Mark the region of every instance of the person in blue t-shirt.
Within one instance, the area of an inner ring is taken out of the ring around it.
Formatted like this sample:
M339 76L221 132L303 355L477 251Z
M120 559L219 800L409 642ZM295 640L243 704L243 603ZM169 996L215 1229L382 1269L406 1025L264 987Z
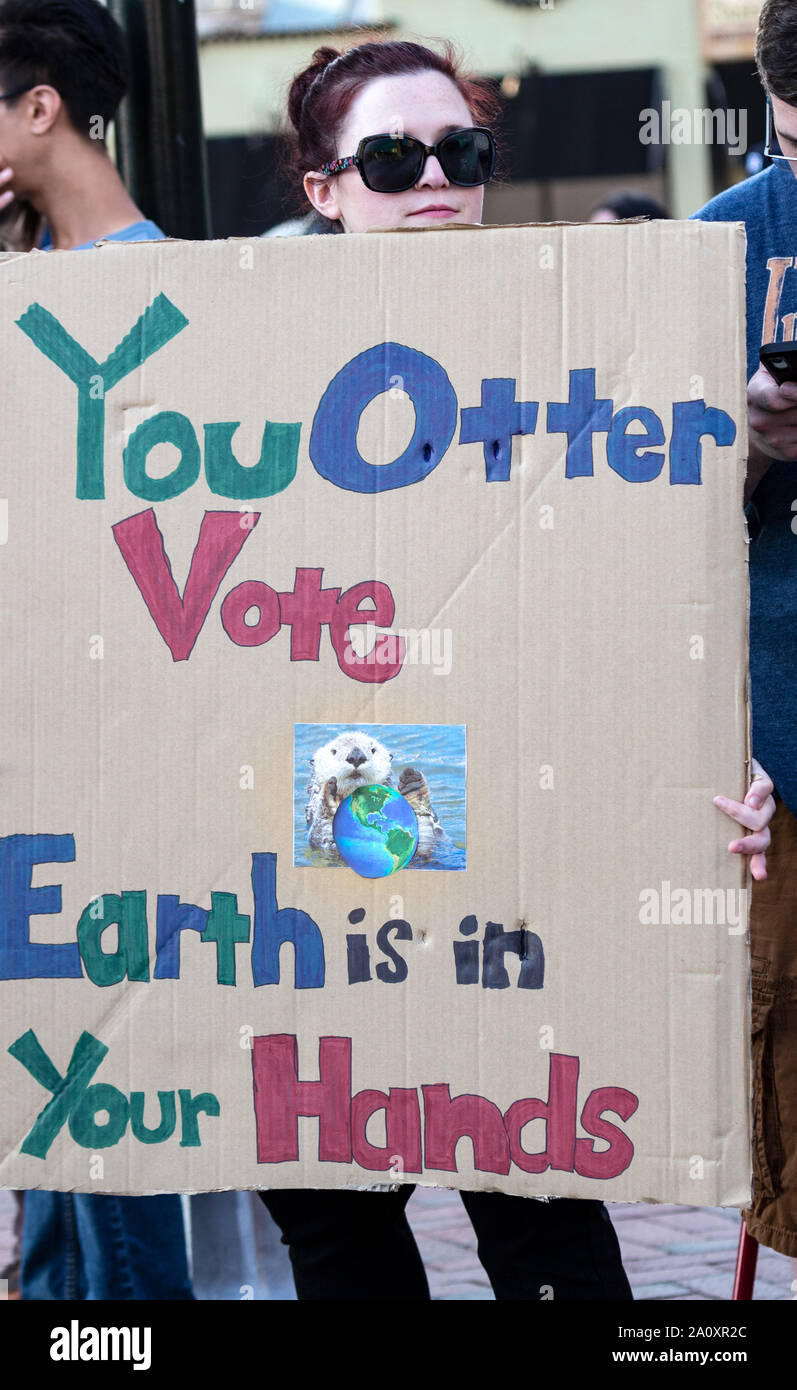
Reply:
M752 1207L744 1216L753 1237L793 1259L793 1276L797 1276L797 813L797 383L778 384L758 360L762 343L797 341L797 6L793 0L766 0L759 19L755 56L767 99L773 163L760 173L714 198L695 216L703 221L743 221L747 231L747 354L749 450L746 499L750 534L750 657L754 752L767 768L778 792L772 846L767 855L768 878L753 885L751 924L753 979L754 1119L754 1186Z
M131 241L163 238L163 232L145 217L129 195L106 150L105 135L127 88L127 55L122 31L98 0L4 0L0 5L0 211L8 227L30 209L47 228L42 249L82 249L101 239Z
M15 219L28 206L46 226L42 249L81 249L100 239L135 241L162 238L163 232L145 217L129 196L107 153L104 135L127 88L124 34L97 0L5 0L0 5L0 212ZM178 1195L135 1197L97 1193L89 1195L34 1190L25 1194L20 1288L24 1299L192 1299L181 1201Z

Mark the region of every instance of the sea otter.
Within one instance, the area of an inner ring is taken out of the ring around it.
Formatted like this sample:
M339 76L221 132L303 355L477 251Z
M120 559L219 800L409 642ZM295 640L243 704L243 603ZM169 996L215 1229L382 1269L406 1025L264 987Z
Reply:
M309 843L323 852L330 862L341 862L333 837L332 824L335 813L342 800L359 787L376 784L392 786L392 754L376 739L363 731L355 731L341 734L319 749L311 760L312 776L307 788L308 800L305 812ZM400 774L397 790L410 802L418 820L419 838L415 858L429 859L443 831L431 803L428 785L422 773L413 767L407 767Z

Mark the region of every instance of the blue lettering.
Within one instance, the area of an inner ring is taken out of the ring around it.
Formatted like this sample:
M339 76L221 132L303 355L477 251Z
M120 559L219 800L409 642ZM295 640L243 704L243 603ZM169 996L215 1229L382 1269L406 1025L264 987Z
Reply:
M613 402L606 398L597 399L595 393L595 369L578 369L570 371L570 390L568 402L551 402L547 408L547 433L563 433L567 435L566 477L593 476L592 435L597 432L604 432L611 429Z
M736 427L734 421L726 412L714 407L707 407L704 399L673 403L673 429L670 447L670 484L687 484L700 485L701 479L702 445L700 441L703 435L709 435L721 446L727 446L733 443L736 437Z
M0 979L61 978L83 978L78 943L31 943L29 935L30 916L61 913L62 908L61 885L31 887L31 871L34 864L75 862L74 835L20 835L0 838Z
M315 414L309 445L310 457L319 475L341 488L359 493L377 493L407 486L423 480L440 462L453 438L457 417L457 398L447 374L433 358L397 343L384 342L357 355L338 372L324 392ZM362 412L374 398L399 385L411 397L416 413L415 431L405 451L392 463L373 465L364 460L357 446L357 433Z
M643 407L628 407L618 411L613 418L607 441L607 460L611 468L628 482L649 482L659 475L663 466L664 454L651 451L639 452L649 445L660 445L664 443L665 436L661 418L653 411ZM645 433L628 435L628 427L637 420L644 426Z
M267 984L278 984L280 980L279 948L286 942L293 943L295 954L294 984L296 989L323 988L325 980L325 961L323 937L316 923L303 911L293 908L278 909L276 894L276 875L277 855L272 853L253 853L252 858L252 883L255 907L252 949L251 953L253 980L256 987Z
M512 378L482 379L481 394L482 406L462 408L459 444L483 442L483 452L486 468L486 482L510 480L513 436L533 434L536 428L539 402L519 402L515 401L516 381Z
M203 934L207 926L208 910L189 903L181 903L178 895L159 894L157 902L156 960L154 972L154 979L179 978L180 970L180 933L185 930L192 930Z

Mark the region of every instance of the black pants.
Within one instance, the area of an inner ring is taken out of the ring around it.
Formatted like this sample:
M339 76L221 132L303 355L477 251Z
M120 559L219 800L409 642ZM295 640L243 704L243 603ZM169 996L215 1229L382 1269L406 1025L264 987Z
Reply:
M268 1190L259 1194L282 1233L282 1242L288 1246L299 1300L429 1300L430 1294L422 1261L404 1210L414 1189L411 1185L389 1193L309 1190ZM502 1194L460 1192L477 1237L479 1258L487 1273L497 1300L630 1300L633 1296L622 1264L617 1237L604 1204L594 1200L557 1199L547 1202Z

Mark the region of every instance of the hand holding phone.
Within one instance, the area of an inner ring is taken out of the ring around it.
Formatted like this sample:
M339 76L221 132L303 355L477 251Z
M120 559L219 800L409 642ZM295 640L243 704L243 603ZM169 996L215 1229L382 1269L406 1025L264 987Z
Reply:
M764 345L760 348L759 357L762 364L779 385L789 382L797 382L797 342L773 342Z
M797 345L789 343L770 343L760 350L761 365L747 384L747 413L750 449L748 471L755 462L764 464L767 459L797 461L797 378L784 374L793 367ZM778 382L775 371L784 379ZM758 468L762 476L765 469Z

